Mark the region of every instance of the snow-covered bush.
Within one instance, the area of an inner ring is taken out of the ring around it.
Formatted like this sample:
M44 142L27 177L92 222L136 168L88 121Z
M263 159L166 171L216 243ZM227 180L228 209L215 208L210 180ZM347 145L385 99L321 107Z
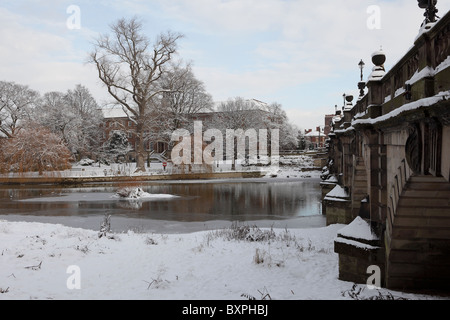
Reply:
M105 214L104 219L101 225L100 230L98 235L100 237L98 238L107 237L107 234L111 232L111 215Z
M87 158L82 159L81 162L80 160L78 164L81 166L90 166L95 163L95 161L91 159Z
M122 188L117 191L116 190L116 195L123 198L132 199L138 199L143 197L148 194L147 193L143 191L144 190L140 187L131 187L127 186Z
M207 243L214 238L223 238L229 241L235 240L242 241L256 242L273 240L277 237L273 229L267 230L262 230L256 226L251 227L247 225L240 225L235 221L230 228L225 229L216 231L207 235Z
M38 172L41 174L46 171L64 170L70 168L70 163L72 157L62 138L43 127L33 124L29 124L29 126L20 131L17 135L4 141L3 146L3 156L4 166L13 171L22 172Z

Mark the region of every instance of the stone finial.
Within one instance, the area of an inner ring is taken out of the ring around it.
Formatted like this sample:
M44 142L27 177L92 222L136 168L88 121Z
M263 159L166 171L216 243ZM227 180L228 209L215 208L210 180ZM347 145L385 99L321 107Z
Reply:
M380 50L373 53L372 56L372 61L375 66L374 67L370 76L369 77L369 81L375 81L379 80L385 76L386 72L384 66L385 61L386 63L386 56L384 52L383 52L381 48Z
M351 110L353 108L353 104L352 103L354 98L353 95L345 95L346 104L344 110L345 111Z

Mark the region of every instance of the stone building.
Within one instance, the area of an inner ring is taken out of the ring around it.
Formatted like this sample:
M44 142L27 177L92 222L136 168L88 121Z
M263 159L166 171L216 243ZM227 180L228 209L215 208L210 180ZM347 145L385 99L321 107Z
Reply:
M323 205L326 211L327 223L344 223L350 225L338 234L335 244L335 250L339 255L339 279L365 284L372 270L380 270L380 285L388 288L404 290L436 290L449 292L450 288L450 176L450 12L437 21L432 17L434 5L420 4L422 8L427 8L427 18L411 49L388 71L383 67L387 57L382 51L374 52L372 59L374 66L372 72L362 87L361 94L354 106L336 112L328 142L328 167L330 175L325 178L330 191L324 195Z

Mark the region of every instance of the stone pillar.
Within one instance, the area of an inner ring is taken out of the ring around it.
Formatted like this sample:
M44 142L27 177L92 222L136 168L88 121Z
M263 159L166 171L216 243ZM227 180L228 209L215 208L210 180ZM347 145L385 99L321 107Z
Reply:
M379 204L379 210L380 228L378 231L378 235L381 237L384 231L387 215L387 203L388 199L387 176L387 148L384 142L384 135L381 131L379 134L379 171L379 196L378 200Z
M377 231L377 235L381 237L383 232L387 215L387 149L384 140L383 133L375 130L366 130L366 134L369 142L369 157L370 159L369 164L370 168L369 183L370 215L370 219L374 227Z

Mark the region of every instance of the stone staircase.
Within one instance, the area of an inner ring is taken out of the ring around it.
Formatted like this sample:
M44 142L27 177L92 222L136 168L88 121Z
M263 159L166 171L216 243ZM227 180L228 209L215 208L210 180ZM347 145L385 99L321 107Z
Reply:
M406 290L429 290L450 293L450 184L444 178L429 176L412 176L407 184L400 197L390 234L386 234L386 266L387 270L386 277L386 286L391 289Z

